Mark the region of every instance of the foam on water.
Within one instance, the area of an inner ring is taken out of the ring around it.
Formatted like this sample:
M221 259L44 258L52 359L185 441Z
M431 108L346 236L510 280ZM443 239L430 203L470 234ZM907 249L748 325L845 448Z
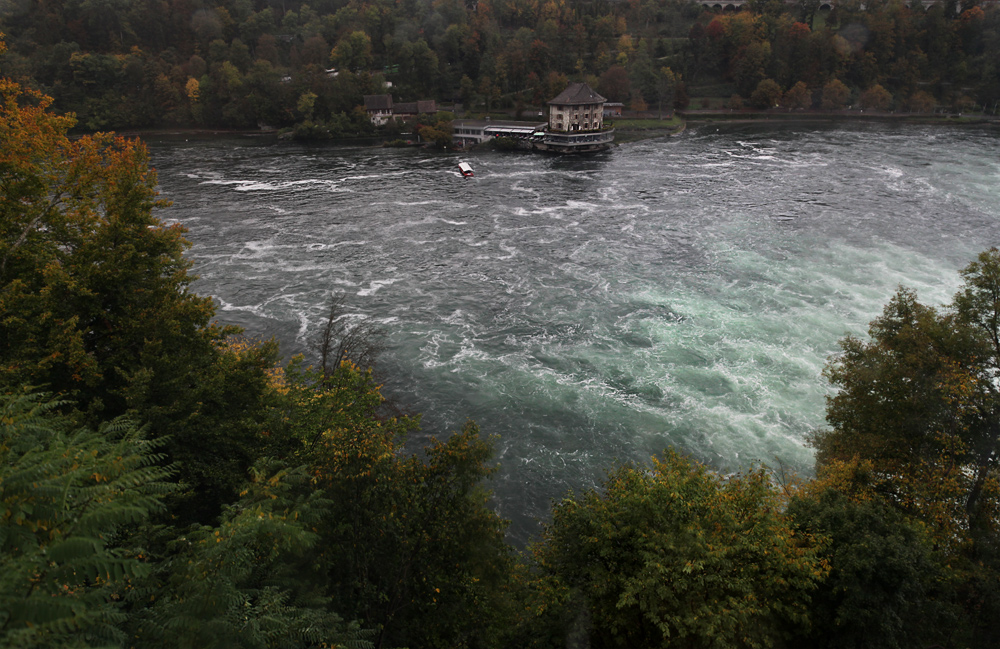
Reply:
M473 417L488 434L499 435L500 474L493 484L499 511L512 519L515 538L525 540L553 496L595 484L613 461L640 461L672 445L726 472L759 460L811 472L812 457L804 436L822 423L826 386L820 371L845 333L860 335L900 284L915 288L926 304L947 303L960 283L955 271L1000 237L1000 144L991 132L855 125L848 128L726 127L690 131L685 137L626 144L607 154L576 159L484 153L465 154L478 172L474 183L452 175L459 156L398 150L179 144L152 148L164 195L175 202L167 216L189 227L199 291L217 296L221 314L259 335L278 335L288 353L307 351L332 291L347 290L354 315L385 323L391 345L382 362L388 394L423 415L425 435L443 436ZM331 200L331 186L351 186Z

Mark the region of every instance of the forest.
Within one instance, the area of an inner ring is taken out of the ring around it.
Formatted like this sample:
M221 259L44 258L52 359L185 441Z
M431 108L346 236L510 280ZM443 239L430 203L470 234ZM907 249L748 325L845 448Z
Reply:
M374 130L361 109L364 95L391 92L397 102L436 99L444 106L482 113L499 110L517 114L529 107L541 107L572 81L585 81L609 99L635 110L676 107L840 110L846 108L900 112L996 112L1000 92L1000 8L994 3L948 0L936 3L849 0L821 10L819 0L752 0L738 12L711 10L688 0L315 0L311 4L293 0L11 0L0 7L0 31L6 32L9 51L0 63L1 74L52 97L57 111L76 114L76 130L87 132L168 127L289 130L302 139L368 134Z
M381 392L363 336L337 325L335 303L310 357L283 361L276 341L253 339L217 320L211 298L194 294L184 229L159 220L169 211L143 143L102 133L70 137L72 131L156 123L245 125L248 105L287 119L357 117L347 103L382 73L414 96L468 90L472 102L508 101L536 81L516 75L518 43L556 43L545 80L624 69L633 102L650 98L634 71L650 61L667 62L692 89L704 79L739 88L839 79L853 91L879 79L895 98L926 91L937 102L956 101L960 77L980 105L996 85L992 9L932 7L919 15L894 5L864 13L818 16L796 28L812 55L793 56L796 68L776 66L786 13L705 14L692 5L476 5L255 6L249 2L216 8L90 1L5 4L11 51L0 42L0 120L0 647L476 648L507 647L886 647L990 648L1000 645L1000 250L985 250L961 271L962 286L949 305L933 309L902 287L862 338L846 337L824 373L833 387L825 428L813 432L817 478L808 480L765 465L725 477L669 448L644 464L610 466L602 485L555 500L537 538L526 548L512 547L490 502L489 480L496 467L488 422L472 423L412 455L404 444L420 418L399 413ZM873 36L862 56L819 56L838 24L884 17L886 40ZM769 52L748 82L725 57ZM884 61L905 61L914 73L880 76ZM930 25L939 25L949 49L934 49ZM344 72L333 79L323 71L329 55ZM662 25L688 25L677 36ZM446 42L458 47L449 65Z

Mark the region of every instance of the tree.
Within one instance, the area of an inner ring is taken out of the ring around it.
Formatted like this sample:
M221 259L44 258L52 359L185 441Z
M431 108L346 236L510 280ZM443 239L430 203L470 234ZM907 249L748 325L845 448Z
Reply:
M884 88L881 85L877 84L862 92L859 98L859 102L864 109L880 111L884 111L892 104L892 95Z
M800 81L786 92L782 100L782 105L790 109L804 110L812 107L812 97L810 92L804 82Z
M966 619L959 626L970 633L969 644L986 647L997 640L993 626L983 623L982 611L1000 611L1000 528L1000 395L996 379L999 373L995 314L1000 310L1000 253L992 248L963 270L964 286L945 313L918 303L914 293L901 288L869 328L870 341L849 337L841 342L843 353L831 361L825 373L840 391L828 400L827 420L831 427L815 434L819 475L824 478L846 474L842 489L851 494L860 487L925 525L940 554L956 570ZM867 463L865 472L852 471L848 468L858 461Z
M949 596L947 585L948 575L932 553L932 543L923 526L907 518L885 501L877 498L850 498L822 480L810 485L791 500L787 509L799 533L825 538L822 555L831 572L813 594L810 609L811 624L804 645L819 648L890 647L926 646L936 638L945 644L946 638L940 635L942 628L948 628Z
M5 134L0 157L0 385L46 385L53 391L76 396L87 406L113 416L126 412L130 388L138 381L151 382L150 388L169 392L167 385L185 380L196 357L207 352L225 331L208 325L214 310L210 298L200 298L187 289L194 278L187 273L190 263L181 256L188 245L179 226L164 226L152 213L152 208L166 204L155 199L156 175L149 169L146 149L138 142L102 135L70 140L65 135L73 120L47 112L52 100L0 79L3 104L0 125Z
M166 540L165 548L157 548L155 533L146 537L146 551L155 562L149 575L134 582L124 595L131 608L126 628L131 642L138 646L172 647L227 646L303 649L321 646L371 647L372 631L361 631L356 623L346 624L331 608L323 575L332 551L320 546L317 532L331 504L321 491L314 488L311 475L304 467L288 468L272 460L256 466L240 500L226 509L218 526L195 526L184 531L183 536Z
M780 86L773 79L763 79L757 86L753 92L750 99L753 106L760 109L769 109L777 106L781 98L782 94Z
M631 90L631 83L627 71L621 65L614 65L609 68L601 75L597 90L602 95L606 97L611 101L624 103L629 97Z
M448 148L452 143L452 132L431 126L420 125L416 129L419 136L428 142L432 143L439 148Z
M543 626L560 625L564 633L585 633L593 646L677 647L765 647L777 642L806 620L808 596L825 571L807 537L795 535L782 513L778 496L765 472L760 470L724 479L670 451L661 459L654 458L650 467L626 466L611 471L600 489L558 501L534 555L540 572L541 601L535 607Z
M845 107L850 97L850 90L839 79L834 79L823 86L821 103L823 110L839 110Z
M990 513L996 506L996 456L1000 418L988 337L983 334L986 326L969 326L981 312L962 306L965 317L940 313L917 302L915 294L902 288L869 327L870 343L849 337L841 342L843 353L829 364L825 374L841 390L828 400L827 420L831 428L815 435L819 467L856 456L872 461L882 492L905 511L930 523L940 544L957 549L973 539L970 534L982 527L987 535L995 533L996 519ZM966 291L955 298L958 305L968 305L973 298L982 298L988 290L967 282ZM976 266L966 269L970 277L981 278ZM989 269L998 263L987 256Z
M662 111L665 103L670 114L673 114L673 109L686 107L687 96L683 84L678 76L668 67L663 67L659 70L658 77L658 103L659 119L663 118Z
M992 248L981 254L961 272L964 282L964 288L955 295L953 302L958 322L978 333L991 351L985 359L985 367L972 387L982 391L971 404L975 409L976 424L970 432L968 443L975 477L965 505L974 525L979 527L996 526L996 504L987 504L988 494L996 497L996 482L1000 465L1000 392L995 381L1000 374L1000 250Z
M213 303L191 292L190 262L182 257L187 246L181 226L163 226L152 210L166 204L155 197L156 175L148 166L148 153L140 143L100 134L71 141L65 134L73 120L49 113L50 100L3 79L0 84L3 100L0 127L6 134L0 147L0 384L7 391L26 385L42 386L67 398L66 408L77 407L92 426L124 414L149 425L150 438L170 437L164 449L172 461L180 461L179 477L190 486L189 499L178 515L210 518L218 514L223 502L230 502L257 457L280 437L262 435L271 424L267 398L268 372L276 361L276 345L263 345L254 353L235 354L224 341L238 329L212 325Z
M283 424L300 445L294 456L304 463L313 477L313 488L322 489L330 505L324 508L322 525L317 526L319 546L327 551L324 578L334 609L347 619L358 619L381 629L374 641L377 647L400 646L442 647L471 644L494 647L503 637L504 619L511 604L508 593L513 558L504 540L505 522L487 507L489 493L481 483L495 470L489 463L493 447L472 423L443 442L432 441L422 458L403 453L404 437L418 426L417 418L389 416L383 409L384 400L369 371L363 371L347 360L329 372L304 368L299 358L277 375L277 390L282 396Z
M732 61L732 77L738 91L743 96L749 96L761 81L767 77L766 70L772 55L771 44L765 40L753 40L742 53Z
M921 90L916 92L912 95L907 103L910 111L921 113L928 113L933 111L937 103L933 96L926 92Z
M342 38L331 52L331 62L336 67L354 72L368 71L372 64L372 43L370 38L364 31L354 31Z

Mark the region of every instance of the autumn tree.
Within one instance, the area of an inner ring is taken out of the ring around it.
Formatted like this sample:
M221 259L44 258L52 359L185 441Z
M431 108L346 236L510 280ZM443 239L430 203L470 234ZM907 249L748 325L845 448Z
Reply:
M781 99L782 93L780 86L772 79L763 79L757 86L751 95L750 99L753 106L760 109L768 109L776 107Z
M850 91L844 83L837 79L833 79L823 86L821 103L823 110L839 110L845 107L850 97Z
M605 72L601 74L597 90L601 95L607 97L609 101L624 103L628 98L631 92L631 83L627 71L621 66L616 64L607 69Z
M926 92L921 90L912 94L907 102L908 109L913 112L924 113L929 113L933 111L937 103L933 96Z
M862 92L859 98L860 105L865 109L880 111L885 111L892 104L892 95L884 88L881 85L877 84Z
M118 415L126 408L128 386L138 379L137 370L143 368L158 381L181 380L186 359L205 351L222 332L210 326L211 300L190 293L189 263L181 256L187 245L180 227L164 226L154 215L156 174L149 169L147 152L140 143L103 135L70 140L65 135L73 120L49 113L51 100L4 79L0 83L3 103L0 124L4 136L0 154L0 328L0 381L7 385L29 383L86 399L96 407Z
M156 177L143 144L106 135L69 139L65 134L73 120L51 114L49 99L4 79L0 84L3 100L0 128L5 134L0 149L0 383L8 390L21 385L43 386L68 398L94 424L126 413L150 425L151 437L170 437L166 449L172 459L181 461L180 474L198 505L183 511L213 516L224 499L232 498L246 471L270 440L260 435L266 427L266 371L275 363L276 347L263 347L260 354L233 356L223 341L238 330L214 325L212 299L193 294L182 227L162 224L153 209L167 205L155 196Z
M782 106L795 110L809 109L812 105L812 97L810 92L804 82L799 81L787 91L781 101Z
M827 377L841 390L828 400L827 419L830 427L814 436L820 467L857 456L872 461L883 492L905 510L932 523L942 544L955 547L981 526L987 534L995 534L997 430L1000 419L996 390L991 378L996 372L985 327L970 326L986 313L966 305L985 302L988 290L970 285L955 298L961 314L943 313L919 303L914 293L901 288L869 328L870 342L848 336L841 344L843 352L826 368ZM987 256L986 268L996 267L997 258ZM957 499L946 490L953 487L962 495ZM965 271L979 278L974 265Z

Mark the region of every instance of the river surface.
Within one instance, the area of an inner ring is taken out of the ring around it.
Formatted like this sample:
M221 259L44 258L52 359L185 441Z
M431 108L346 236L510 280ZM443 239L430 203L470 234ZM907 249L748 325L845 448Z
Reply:
M702 127L674 137L625 144L609 152L585 158L485 152L461 155L414 150L279 144L264 140L149 141L163 196L175 202L161 217L188 227L199 292L216 297L220 319L242 325L253 336L277 336L287 354L309 351L331 293L345 292L352 317L372 319L386 327L389 345L380 362L387 396L423 416L422 432L409 441L416 448L475 419L485 433L498 436L494 506L512 522L512 538L522 544L546 517L551 499L597 483L615 462L641 461L671 446L728 473L758 462L811 474L813 454L803 439L822 424L828 386L820 373L841 336L863 332L900 284L915 288L924 303L947 303L960 283L956 272L982 250L1000 242L1000 133L990 129L842 124ZM456 171L458 160L469 160L477 176L464 180Z

